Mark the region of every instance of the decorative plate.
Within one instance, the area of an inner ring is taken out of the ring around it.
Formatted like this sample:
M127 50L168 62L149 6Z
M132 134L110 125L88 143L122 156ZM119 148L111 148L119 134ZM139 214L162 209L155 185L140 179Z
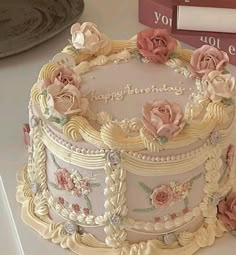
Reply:
M9 0L7 1L0 1L0 58L15 54L24 51L49 39L69 26L79 18L83 12L84 8L84 0Z

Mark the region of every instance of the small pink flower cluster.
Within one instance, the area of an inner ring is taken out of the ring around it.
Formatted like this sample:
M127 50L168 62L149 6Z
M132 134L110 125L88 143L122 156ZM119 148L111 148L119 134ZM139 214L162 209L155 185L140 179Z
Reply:
M90 185L88 181L84 179L82 179L77 183L75 185L75 182L71 177L70 173L65 169L58 169L56 173L56 176L59 188L69 191L73 192L74 193L78 196L80 196L85 193L89 193L90 191Z
M77 213L82 212L86 215L89 215L91 213L89 208L81 208L79 204L72 204L71 206L74 211L75 212ZM64 198L60 197L58 199L58 204L62 205L63 206L68 206L68 202L66 202Z
M156 187L150 197L151 201L153 206L157 208L157 207L164 206L173 202L179 201L181 199L185 198L188 192L191 188L191 184L190 182L186 182L182 185L177 185L174 183L171 184L173 185L163 185Z

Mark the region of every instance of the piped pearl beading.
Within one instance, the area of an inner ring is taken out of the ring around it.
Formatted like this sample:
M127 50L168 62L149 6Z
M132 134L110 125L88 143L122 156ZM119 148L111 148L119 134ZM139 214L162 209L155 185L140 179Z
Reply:
M202 152L207 146L211 145L210 139L208 139L202 146L193 150L192 151L176 155L162 156L163 157L145 155L141 153L129 151L130 152L124 152L135 158L140 159L145 161L156 162L167 162L178 161L191 158L191 157L195 157L198 153ZM108 152L108 150L102 149L88 149L79 147L69 142L64 140L56 135L47 125L44 125L43 128L49 137L50 137L59 144L74 152L79 153L85 155L95 155L104 154Z
M136 152L131 152L133 151L128 152L129 155L138 159L145 160L143 161L160 162L166 162L177 161L190 158L193 157L202 151L208 146L211 144L210 141L211 140L207 140L202 146L196 149L186 153L176 155L168 156L157 157L153 156L146 155Z
M57 200L53 198L54 197L47 192L44 193L45 197L47 197L49 206L57 212L62 217L67 220L71 220L84 227L88 226L91 227L103 226L105 224L105 220L104 216L85 215L84 213L77 213L73 210L62 205L57 203Z
M151 232L158 232L174 230L174 229L192 221L195 218L201 215L201 210L199 207L195 207L191 212L188 212L183 215L180 216L175 218L176 219L167 220L163 222L152 222L138 221L131 218L128 218L125 222L126 228L132 230L132 229L137 230Z

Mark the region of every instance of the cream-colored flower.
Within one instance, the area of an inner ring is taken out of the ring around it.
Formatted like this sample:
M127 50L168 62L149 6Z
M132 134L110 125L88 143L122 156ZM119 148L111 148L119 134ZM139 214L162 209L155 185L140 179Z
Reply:
M222 100L223 99L229 99L235 96L236 95L235 88L235 78L230 74L222 74L222 72L218 71L213 71L204 75L203 79L202 80L205 96L206 98L210 98L213 102L218 102Z
M94 23L90 22L86 22L82 24L78 23L75 23L71 28L72 39L72 43L75 48L80 50L84 52L93 54L97 52L100 49L103 42L102 36L100 32L98 31L97 27Z
M80 91L73 85L67 84L69 85L64 86L63 88L54 84L47 87L47 105L49 109L49 112L52 113L52 116L58 117L58 115L68 116L78 115L82 116L87 112L89 103L87 98L82 98L81 95Z

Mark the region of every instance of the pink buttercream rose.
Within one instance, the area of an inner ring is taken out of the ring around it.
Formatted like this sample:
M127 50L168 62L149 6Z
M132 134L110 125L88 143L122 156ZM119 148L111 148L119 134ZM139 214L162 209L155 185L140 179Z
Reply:
M226 160L226 164L231 168L232 168L234 159L234 145L230 144L227 151Z
M205 95L206 98L210 98L213 102L218 102L225 98L228 99L233 97L236 95L235 84L235 78L230 74L223 74L219 71L211 71L203 76L202 81L203 86Z
M69 84L76 86L78 89L80 85L76 75L74 71L70 68L65 66L60 66L54 71L50 77L45 79L43 82L43 86L46 88L51 85L54 84L63 87Z
M47 94L48 92L47 103L48 107L54 111L53 115L56 116L56 112L63 115L67 116L78 115L82 116L87 112L88 108L89 102L87 98L82 98L81 96L81 92L74 86L69 84L63 87L58 86L54 84L47 87Z
M202 47L194 51L190 62L190 70L194 75L202 77L205 74L215 70L219 71L223 71L228 63L229 63L229 58L226 52L220 50L212 46L207 45L203 45Z
M139 49L139 53L144 57L145 57L152 62L157 63L162 63L166 62L169 58L170 55L174 50L177 45L177 41L172 37L171 37L166 29L150 29L152 28L144 30L138 33L137 38L137 48Z
M157 207L165 205L170 203L173 199L173 194L172 190L169 186L165 185L161 185L153 190L153 192L150 197L152 205L157 208Z
M185 123L184 118L184 114L181 107L176 103L165 100L156 100L152 103L148 103L144 105L142 111L143 115L142 120L144 127L155 137L164 137L169 140L179 134L184 127Z
M101 47L103 43L103 39L101 34L98 30L96 25L94 23L90 22L86 22L82 24L79 23L75 23L71 28L72 39L72 43L75 48L83 51L89 53L96 53Z
M236 230L236 193L231 193L226 199L221 201L218 206L218 212L217 217L232 230Z
M57 173L56 171L56 176L59 188L69 191L73 189L74 187L74 183L73 183L69 172L65 169L58 169Z

